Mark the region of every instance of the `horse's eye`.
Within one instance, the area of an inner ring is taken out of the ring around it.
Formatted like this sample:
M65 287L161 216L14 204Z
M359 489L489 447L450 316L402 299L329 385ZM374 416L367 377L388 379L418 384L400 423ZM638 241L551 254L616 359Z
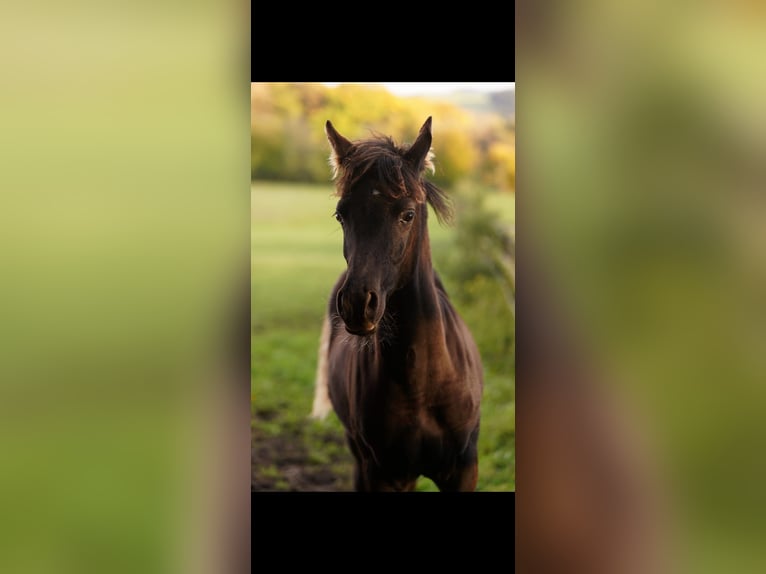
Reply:
M415 217L415 211L411 209L404 212L403 213L400 220L404 223L408 223L412 222Z
M334 214L334 216L338 222L343 223L343 219L341 215L336 211Z

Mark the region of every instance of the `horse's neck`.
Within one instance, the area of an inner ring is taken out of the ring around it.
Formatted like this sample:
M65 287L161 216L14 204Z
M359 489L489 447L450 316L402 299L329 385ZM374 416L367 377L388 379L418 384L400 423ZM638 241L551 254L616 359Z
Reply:
M421 365L428 365L429 372L438 377L449 377L453 369L452 359L447 346L445 318L446 311L443 307L443 298L437 286L434 272L429 259L420 261L410 281L403 286L391 300L391 318L395 321L401 344L406 348L407 356L414 356L417 363Z

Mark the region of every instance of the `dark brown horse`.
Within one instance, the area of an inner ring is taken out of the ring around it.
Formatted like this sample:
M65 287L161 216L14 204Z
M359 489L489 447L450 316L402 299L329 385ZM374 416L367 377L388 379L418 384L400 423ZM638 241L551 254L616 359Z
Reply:
M335 214L344 232L343 253L348 266L331 293L319 352L314 415L322 417L331 404L344 426L355 461L355 488L360 491L413 490L419 476L425 475L444 491L473 491L477 482L477 446L483 378L479 353L471 334L451 304L441 282L432 266L427 221L429 203L440 220L451 218L451 209L444 193L422 176L432 167L430 116L412 146L398 146L387 136L351 142L338 133L328 120L326 127L339 200Z

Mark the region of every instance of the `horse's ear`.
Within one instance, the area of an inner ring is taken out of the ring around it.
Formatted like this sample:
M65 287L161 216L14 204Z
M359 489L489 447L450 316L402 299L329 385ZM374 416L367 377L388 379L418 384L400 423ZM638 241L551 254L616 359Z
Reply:
M432 141L432 135L431 130L432 118L430 115L421 128L417 138L405 154L405 158L416 170L419 173L427 167L433 169L430 150Z
M353 144L339 133L337 131L328 119L325 126L325 132L332 148L332 152L330 156L330 162L336 175L342 160L349 152Z

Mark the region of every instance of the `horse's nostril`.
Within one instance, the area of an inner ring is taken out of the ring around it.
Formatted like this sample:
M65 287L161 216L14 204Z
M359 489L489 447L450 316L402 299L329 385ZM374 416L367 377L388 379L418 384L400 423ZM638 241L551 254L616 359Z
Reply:
M343 289L340 289L337 294L336 297L336 305L339 311L343 310L344 309L345 299L345 294Z
M344 286L343 288L339 289L336 295L336 303L337 309L347 326L356 327L366 330L376 322L378 313L380 308L384 303L380 298L376 291L368 290L358 290Z
M373 316L376 311L378 303L378 298L377 294L373 291L368 291L366 300L366 304L365 308L369 316Z

